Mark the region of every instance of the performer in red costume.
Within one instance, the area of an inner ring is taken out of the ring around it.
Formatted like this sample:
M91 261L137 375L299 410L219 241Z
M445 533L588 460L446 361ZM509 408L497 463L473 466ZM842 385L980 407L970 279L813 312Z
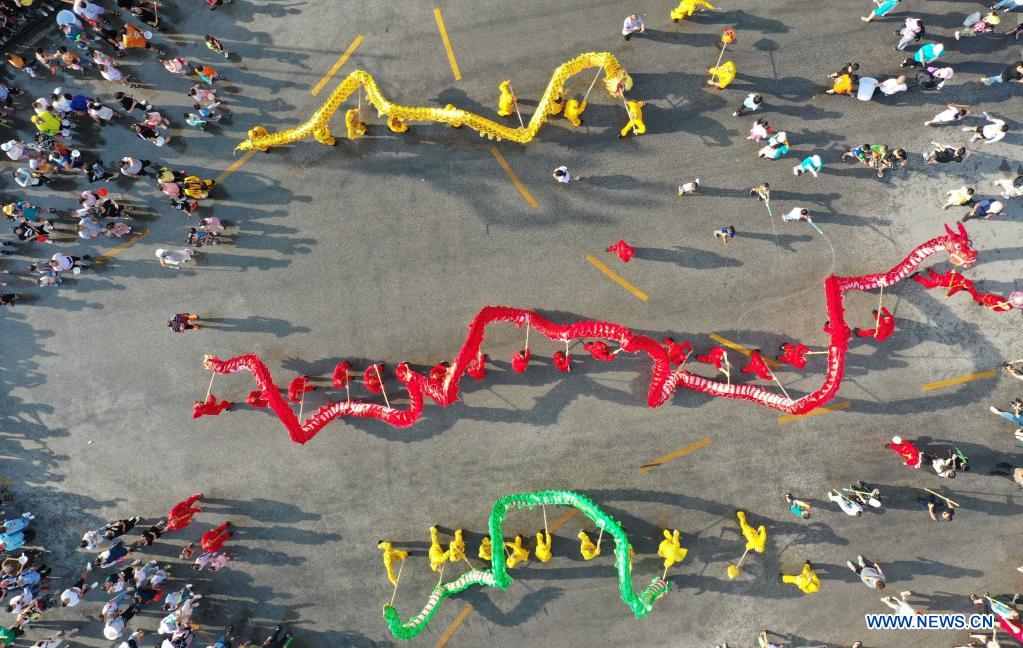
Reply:
M530 357L530 350L527 348L522 351L515 353L512 358L512 368L515 373L523 373L526 371Z
M466 369L466 373L476 380L483 380L486 375L486 369L485 365L487 356L481 350L477 355L468 365Z
M438 390L442 388L445 379L446 379L450 365L447 361L442 361L431 368L430 372L428 376L428 381L432 387Z
M905 441L899 436L893 436L891 442L886 446L890 449L896 452L902 456L904 460L904 465L916 468L920 468L921 462L922 454L918 448L911 442Z
M382 387L381 380L384 368L382 364L374 364L376 365L371 365L364 371L363 380L365 387L370 391L374 393L381 393L383 389Z
M895 318L886 307L881 307L880 317L875 309L872 313L877 319L877 323L875 328L866 330L857 328L853 329L858 337L874 337L877 341L882 342L892 335L895 329Z
M972 292L973 299L977 302L995 311L1004 312L1010 311L1013 307L1012 303L1002 296L994 293L982 293Z
M749 363L740 370L744 373L756 373L759 378L766 380L772 380L773 376L768 366L764 360L758 349L751 352Z
M348 371L350 366L349 362L344 361L337 364L333 372L332 379L332 386L337 389L345 388L348 385L349 381Z
M952 270L939 274L932 269L927 268L927 277L919 273L914 273L911 277L914 281L922 285L924 288L931 289L940 287L949 289L946 296L951 296L962 290L974 294L974 286L972 281L966 278L961 274Z
M608 247L606 251L616 254L624 263L628 263L635 253L635 249L630 246L623 240L619 240L617 243Z
M692 351L692 345L686 341L679 344L675 343L671 337L665 337L662 341L666 348L671 366L681 366L686 360L688 356Z
M554 365L557 370L566 373L571 371L571 364L570 357L563 351L558 351L554 353L552 360Z
M308 384L310 379L306 376L298 376L289 383L287 399L292 402L299 402L304 394L314 390L316 387Z
M224 411L229 411L232 405L231 401L218 401L211 392L206 401L195 401L193 407L193 418L198 418L204 415L218 415Z
M583 344L584 349L589 352L594 359L609 362L613 361L615 359L615 355L611 352L610 348L605 342L597 340L599 341L588 342Z
M782 355L776 357L777 362L790 364L797 368L803 368L808 363L804 355L810 350L800 342L794 345L790 343L784 343L781 346Z
M174 505L169 512L166 529L170 531L176 531L184 529L191 523L192 517L196 514L201 512L201 509L193 506L195 502L203 497L202 492L195 494L191 497Z
M721 347L714 347L705 355L695 357L698 362L710 364L714 365L716 369L721 369L721 366L726 354L726 350Z
M229 521L217 527L206 532L201 539L201 545L202 549L208 552L219 551L227 540L232 537L233 533L229 529L231 525Z
M252 391L247 395L246 402L247 404L253 407L260 408L266 408L269 401L262 396L262 390L257 389Z

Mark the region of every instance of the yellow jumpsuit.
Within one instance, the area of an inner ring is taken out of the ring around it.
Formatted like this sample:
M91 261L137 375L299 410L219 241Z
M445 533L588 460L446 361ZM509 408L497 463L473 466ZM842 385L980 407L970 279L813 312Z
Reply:
M746 540L746 550L751 550L759 553L763 553L765 549L767 536L766 527L762 525L755 529L746 522L746 514L742 511L738 511L737 514L743 536Z
M806 562L801 573L797 575L782 575L781 579L783 583L796 585L804 594L809 594L816 593L820 588L820 581L818 576L814 573L810 562Z
M407 131L409 127L404 121L398 118L392 116L388 118L387 124L388 128L393 132L398 133L402 133Z
M398 550L393 548L392 543L386 541L382 541L378 543L378 547L383 553L383 560L389 581L394 585L398 585L394 570L394 564L406 559L408 555L408 551Z
M631 132L637 135L643 134L647 131L643 121L642 108L645 104L641 101L627 101L628 112L630 119L620 132L620 137L625 137Z
M726 88L736 77L736 68L734 62L730 61L726 62L716 67L708 68L708 72L712 75L711 79L706 82L710 85L714 85L720 89ZM717 78L716 82L714 79L715 75Z
M447 559L448 553L444 551L439 541L439 533L436 527L430 527L431 545L429 549L429 557L431 570L436 572L440 571Z
M548 112L549 115L556 115L561 113L564 107L565 103L564 97L559 90L553 97Z
M586 101L581 103L577 100L573 98L568 101L564 109L564 116L571 123L576 126L580 126L582 122L579 117L587 107Z
M701 5L702 6L712 10L716 8L705 0L681 0L678 6L670 12L670 16L673 22L678 22L693 15Z
M512 550L511 556L507 557L507 566L510 570L520 563L528 561L530 553L523 545L524 538L520 535L516 535L514 542L505 542L504 546Z
M581 530L578 535L578 537L581 541L580 551L583 558L588 561L596 557L600 554L600 550L598 546L594 544L585 531Z
M359 110L356 108L352 108L347 111L345 115L345 122L347 129L347 135L348 139L353 140L357 139L365 134L366 130L366 126L359 120Z
M677 529L670 533L666 528L663 532L664 538L659 545L657 555L665 560L663 565L666 570L674 564L680 562L686 557L688 550L680 546L680 533Z
M536 537L536 547L534 551L535 557L543 563L546 563L551 560L552 556L551 546L552 544L552 539L549 533L545 532L537 532Z
M465 557L465 544L463 538L463 529L457 529L454 533L454 539L449 543L448 556L449 562L457 562L462 561Z
M500 91L498 115L503 116L511 115L515 108L516 98L510 88L510 80L501 83L499 87Z

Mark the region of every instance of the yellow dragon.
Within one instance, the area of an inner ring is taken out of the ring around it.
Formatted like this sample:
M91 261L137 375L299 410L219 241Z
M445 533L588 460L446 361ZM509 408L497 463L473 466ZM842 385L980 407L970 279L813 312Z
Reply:
M362 70L354 70L338 85L325 102L306 122L297 127L271 134L261 125L248 131L248 138L235 148L242 150L266 150L299 141L311 136L323 144L334 145L335 141L328 122L345 100L360 87L364 89L367 101L375 107L379 115L387 117L392 129L399 133L407 122L440 122L456 127L466 126L491 139L503 139L519 143L526 143L533 139L550 115L557 112L556 106L563 97L562 92L568 79L586 69L599 67L605 74L604 84L609 94L619 100L632 86L632 81L615 56L607 52L593 52L582 54L560 65L555 71L533 115L524 127L514 128L503 125L477 114L450 106L442 108L404 106L393 103L384 97L371 74ZM355 139L366 131L358 118L358 109L351 109L345 119L350 139ZM575 114L586 108L584 100Z

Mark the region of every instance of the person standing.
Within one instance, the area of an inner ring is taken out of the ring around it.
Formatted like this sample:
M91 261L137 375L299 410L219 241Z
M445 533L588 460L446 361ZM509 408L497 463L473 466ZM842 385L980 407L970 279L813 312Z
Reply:
M741 116L748 112L756 112L760 107L763 101L762 96L756 93L749 93L743 102L733 114L733 116Z
M132 179L138 179L139 176L149 176L146 170L152 163L148 160L138 159L128 156L121 159L120 168L121 174Z
M987 220L1002 213L1004 209L1004 204L1000 201L993 199L983 199L975 203L967 214L960 219L960 222L965 222L972 218L983 218Z
M879 590L884 589L886 582L886 578L879 564L873 561L868 565L861 554L857 558L857 565L850 560L845 563L854 574L858 575L863 583L868 587Z
M569 172L568 167L563 165L555 169L553 173L553 176L556 181L563 184L569 184L573 179Z
M646 102L640 101L627 101L626 103L629 120L620 132L619 137L620 139L625 137L629 134L641 135L646 132L646 127L643 118L642 109Z
M625 19L623 24L622 35L626 41L630 40L633 33L644 33L646 29L645 21L637 14L631 14Z

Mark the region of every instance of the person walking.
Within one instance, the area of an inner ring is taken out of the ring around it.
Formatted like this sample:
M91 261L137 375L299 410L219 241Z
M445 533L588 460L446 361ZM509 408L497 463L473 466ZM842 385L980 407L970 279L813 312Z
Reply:
M792 584L799 588L803 593L808 595L818 592L820 588L820 579L813 570L811 561L807 560L804 564L801 573L794 575L787 575L781 572L779 575L782 582L788 584Z
M1010 402L1010 410L1001 410L993 406L989 407L989 411L1018 426L1023 426L1023 399L1018 398Z
M903 28L894 32L897 35L901 36L899 41L894 48L899 51L903 50L911 43L920 40L925 34L925 29L922 19L909 17L905 19L905 24Z
M567 166L560 166L554 170L553 175L554 179L558 182L562 184L566 184L570 183L573 179L570 174Z
M195 507L194 504L204 496L201 492L195 494L189 498L174 505L169 512L166 529L170 531L178 531L187 527L191 522L192 518L195 514L200 513L202 509Z
M1004 209L1004 204L1000 201L993 199L983 199L975 203L967 214L960 219L960 222L965 222L972 218L982 218L987 220L1002 213Z
M233 531L231 531L231 523L228 521L215 528L208 531L202 536L201 543L202 549L207 552L216 552L221 550L225 542L233 536Z
M961 121L970 115L967 105L960 104L949 103L946 108L929 120L924 122L924 125L932 126L953 123Z
M857 565L850 560L845 563L854 574L858 575L863 583L868 587L879 590L884 589L886 582L886 577L879 564L873 561L868 564L862 555L857 555Z
M749 93L734 113L733 111L733 116L741 116L748 112L756 112L761 106L763 101L762 96L756 93Z
M1004 138L1009 129L1004 120L991 117L987 112L982 112L983 116L989 123L982 126L961 128L965 132L973 132L969 144L982 139L985 144L994 143Z
M193 322L198 319L197 315L190 313L176 313L168 322L168 326L173 333L181 333L192 330L197 330L201 327Z
M876 7L866 16L859 18L864 22L870 22L874 19L880 17L884 17L896 8L900 4L900 0L874 0Z
M803 519L810 519L810 504L804 501L794 498L791 492L785 492L785 500L789 507L790 512L794 515Z
M1006 67L1001 73L989 77L985 77L981 79L984 84L989 86L994 84L1014 82L1023 83L1023 60L1019 60Z
M974 196L975 192L974 188L965 185L959 189L951 190L946 192L946 201L941 209L946 210L952 206L972 206L974 202Z
M890 596L883 597L880 599L885 605L894 610L894 614L901 616L914 616L918 613L912 605L907 600L913 593L910 591L902 591L898 597Z

